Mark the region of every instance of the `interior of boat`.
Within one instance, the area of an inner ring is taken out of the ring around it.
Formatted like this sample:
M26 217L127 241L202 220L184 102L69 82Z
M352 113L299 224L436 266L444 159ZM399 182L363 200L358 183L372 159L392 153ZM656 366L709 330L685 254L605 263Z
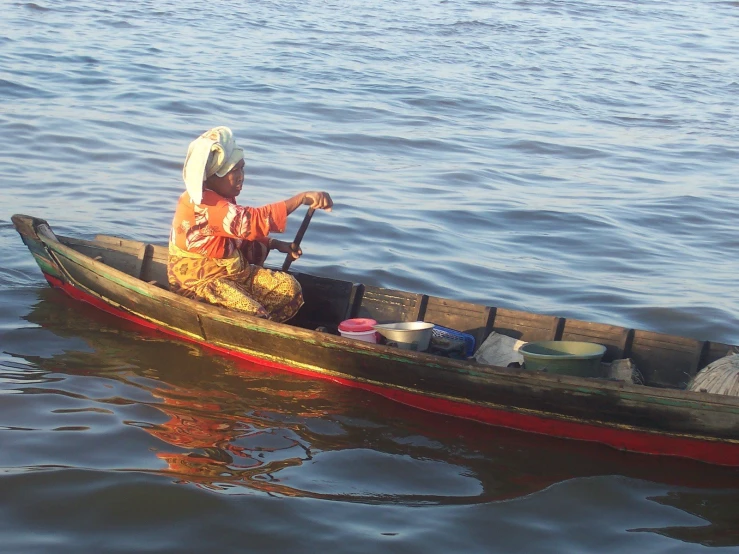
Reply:
M537 314L501 307L487 306L421 294L383 288L311 275L290 270L302 285L305 303L298 315L287 324L313 330L318 329L338 335L338 325L348 318L370 318L382 323L424 321L472 335L478 347L493 332L526 342L555 340L593 342L606 346L603 363L629 358L638 368L646 386L684 389L692 377L706 365L727 355L732 349L731 345L543 314ZM167 247L98 234L92 242L59 236L61 242L92 258L160 288L167 289Z

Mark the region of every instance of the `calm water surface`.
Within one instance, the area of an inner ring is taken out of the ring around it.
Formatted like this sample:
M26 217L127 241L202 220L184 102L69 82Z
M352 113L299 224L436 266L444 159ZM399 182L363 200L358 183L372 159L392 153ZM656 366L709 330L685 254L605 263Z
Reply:
M214 356L196 347L126 326L49 289L8 220L16 212L47 218L58 233L90 238L99 232L164 243L181 182L181 165L188 142L211 125L230 125L247 150L247 183L239 201L259 206L311 188L330 190L337 208L314 216L296 269L380 286L739 344L739 239L736 232L739 68L739 3L728 1L380 1L118 2L4 2L0 41L0 551L9 552L449 552L656 552L739 551L739 474L732 470L624 454L606 448L536 437L426 414L363 393ZM300 215L286 232L294 236Z

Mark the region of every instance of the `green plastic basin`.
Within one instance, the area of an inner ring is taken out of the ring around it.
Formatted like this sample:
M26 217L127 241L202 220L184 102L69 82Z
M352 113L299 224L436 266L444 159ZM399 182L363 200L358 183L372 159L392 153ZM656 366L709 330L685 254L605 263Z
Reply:
M520 347L519 351L523 356L525 369L532 370L545 370L549 373L562 374L585 377L597 377L601 375L600 363L606 349L603 345L589 342L569 341L540 341L528 343Z

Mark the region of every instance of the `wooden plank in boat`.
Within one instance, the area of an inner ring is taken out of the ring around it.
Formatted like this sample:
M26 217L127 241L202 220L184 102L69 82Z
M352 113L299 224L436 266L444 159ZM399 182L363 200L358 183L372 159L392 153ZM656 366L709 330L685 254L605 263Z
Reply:
M144 255L146 246L144 243L133 241L126 241L127 245L123 247L116 246L113 240L103 241L104 242L80 240L67 237L59 237L61 243L71 246L76 251L95 260L117 269L125 273L134 277L139 278L141 272L142 256Z
M151 259L151 245L142 243L136 253L137 263L130 275L139 279L146 280L144 277L148 270L148 265Z
M110 252L115 252L115 251L103 246L94 244L89 241L75 239L68 237L59 236L58 238L61 243L71 247L75 250L89 257L105 263L103 254Z
M734 346L727 344L715 342L709 342L705 352L705 356L701 361L699 369L701 369L707 365L727 355L733 351Z
M153 247L152 259L166 264L168 260L169 253L168 246L160 245L152 245Z
M133 276L148 282L154 281L160 287L168 289L167 269L168 257L168 248L165 246L149 244L137 241L104 235L97 235L92 243L104 247L110 252L117 252L126 255L135 256L138 261L138 266L135 262L133 266L128 263L122 263L117 259L106 259L106 254L102 254L102 261L108 265L112 265Z
M695 375L704 356L704 349L708 346L705 341L668 335L649 331L635 330L631 350L627 355L633 360L644 376L646 384L654 386L684 388L690 379Z
M357 316L364 318L371 318L380 323L415 321L423 318L427 296L401 291L370 286L365 286L364 293L361 299Z
M424 317L425 321L467 333L475 337L476 345L480 346L489 333L488 326L490 322L492 311L490 307L464 302L451 300L438 297L429 297Z
M503 308L496 308L492 327L493 331L527 342L550 340L558 340L565 319L555 316L535 314Z
M162 263L156 260L152 259L148 268L145 281L150 282L154 281L160 287L168 290L169 288L167 273L167 262Z
M145 280L149 282L156 281L156 284L163 288L168 289L169 287L167 273L168 259L169 255L167 246L155 245L151 245L152 247L151 260Z
M123 252L126 252L132 254L138 251L143 243L138 241L105 235L96 235L92 242Z
M365 285L360 283L353 287L351 296L350 301L350 307L349 311L348 318L354 318L358 317L362 299L365 291Z
M304 305L290 323L304 328L313 329L322 326L335 333L340 322L347 318L350 311L354 285L350 282L320 277L302 273L295 273L294 275L302 287L304 300Z
M581 341L598 343L606 346L606 352L603 359L604 362L609 362L626 357L625 353L630 349L634 333L633 329L567 318L565 321L561 337L562 341Z

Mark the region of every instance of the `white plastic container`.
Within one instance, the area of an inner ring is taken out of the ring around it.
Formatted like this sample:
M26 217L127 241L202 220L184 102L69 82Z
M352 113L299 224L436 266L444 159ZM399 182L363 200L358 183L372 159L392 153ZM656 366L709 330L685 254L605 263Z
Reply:
M418 351L424 351L428 349L434 324L428 322L416 321L414 322L407 322L384 324L378 324L374 326L375 330L385 337L387 345L394 346L402 349Z
M339 332L342 337L373 343L377 343L377 333L374 328L377 322L375 320L367 318L356 318L342 321L338 327Z

